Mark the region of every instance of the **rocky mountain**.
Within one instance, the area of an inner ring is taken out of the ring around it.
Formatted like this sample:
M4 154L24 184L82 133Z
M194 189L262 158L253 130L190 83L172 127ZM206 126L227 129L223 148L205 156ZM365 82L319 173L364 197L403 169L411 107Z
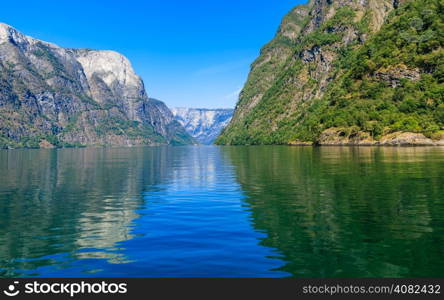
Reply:
M231 119L234 111L233 109L204 109L182 108L173 108L172 111L176 119L186 130L189 134L202 144L213 144L216 139L220 134L223 129L227 126Z
M23 34L8 25L0 23L0 148L35 147L60 147L85 145L114 146L177 144L191 143L192 139L177 122L163 103L148 99L142 79L136 74L127 58L113 51L101 51L85 49L65 49L53 44L38 40Z
M443 30L444 2L440 0L311 0L308 4L296 7L285 17L274 39L261 50L260 57L253 63L248 80L240 96L233 119L217 140L217 144L286 144L357 145L444 144L444 70Z

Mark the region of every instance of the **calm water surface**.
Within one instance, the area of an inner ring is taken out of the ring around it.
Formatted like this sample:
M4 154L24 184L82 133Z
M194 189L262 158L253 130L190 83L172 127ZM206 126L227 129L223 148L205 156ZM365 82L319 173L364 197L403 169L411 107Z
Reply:
M0 150L0 277L24 276L61 277L439 277L444 276L444 148L376 148L328 147L322 148L300 147L162 147L98 149L28 150Z

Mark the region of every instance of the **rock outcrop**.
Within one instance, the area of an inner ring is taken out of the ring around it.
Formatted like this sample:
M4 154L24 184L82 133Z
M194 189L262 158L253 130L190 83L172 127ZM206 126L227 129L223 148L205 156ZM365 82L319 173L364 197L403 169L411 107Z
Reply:
M187 131L190 135L196 139L199 143L207 145L212 144L220 134L221 132L231 120L234 110L232 109L205 109L183 108L173 108L172 111L176 119Z
M419 133L403 132L394 132L380 137L376 139L367 132L360 131L356 132L350 131L349 128L331 128L322 132L317 142L318 145L339 146L373 146L377 145L384 146L398 146L402 145L407 146L444 146L444 133L433 137L427 137L423 134ZM291 142L290 145L301 145L295 142Z
M128 59L116 52L84 49L65 49L53 44L41 41L25 35L5 24L0 24L0 148L31 147L98 146L121 146L189 143L193 140L178 123L171 117L171 113L162 103L148 99L142 79L134 71Z

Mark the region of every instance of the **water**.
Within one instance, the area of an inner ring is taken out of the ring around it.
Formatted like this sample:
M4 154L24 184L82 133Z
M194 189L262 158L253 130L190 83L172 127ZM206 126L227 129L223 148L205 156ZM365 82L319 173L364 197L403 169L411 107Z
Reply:
M444 273L444 148L298 147L155 147L100 149L26 150L0 151L0 277L332 277L442 277Z

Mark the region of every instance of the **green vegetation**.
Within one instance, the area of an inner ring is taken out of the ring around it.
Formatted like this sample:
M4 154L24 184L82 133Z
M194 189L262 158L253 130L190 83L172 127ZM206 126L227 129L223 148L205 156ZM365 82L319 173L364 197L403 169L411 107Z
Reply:
M124 135L131 139L141 138L145 140L148 145L151 142L164 143L166 142L164 138L160 135L156 133L152 127L147 125L142 124L136 121L130 121L115 117L110 117L101 121L101 123L94 128L98 136L102 136L107 135L111 133L117 135Z
M79 94L77 95L82 102L86 104L92 109L99 109L101 108L100 104L90 97L84 94Z
M184 130L183 132L179 131L178 132L178 133L174 135L171 139L170 144L174 146L177 146L191 144L195 143L195 142Z
M374 139L378 139L383 135L397 131L418 132L435 139L444 130L444 36L444 0L414 0L403 5L392 13L381 29L362 44L358 39L346 44L344 38L351 33L369 35L371 12L366 12L361 19L356 20L354 11L348 7L340 8L334 16L309 35L300 37L299 42L293 49L295 54L285 64L258 104L242 118L230 125L216 142L222 144L285 144L295 140L316 142L323 131L333 127L342 128L349 133L368 132ZM319 62L322 53L334 58L332 64L333 68L328 74L322 69L323 61ZM322 97L316 97L323 75L329 76L327 87ZM251 85L247 84L244 90L252 98L260 92Z
M296 47L297 37L301 29L306 25L308 18L302 16L297 12L300 10L304 11L309 9L305 6L298 6L285 16L279 29L279 31L275 38L261 49L261 56L253 63L251 72L245 87L242 92L242 96L239 103L240 106L251 101L252 98L259 94L261 94L271 87L274 79L285 66L287 60L294 52L294 47ZM290 37L294 34L294 38Z
M333 84L324 98L316 102L303 119L302 125L297 128L298 133L296 138L315 141L322 130L333 127L348 127L355 131L367 131L377 140L384 134L397 131L419 132L431 137L444 127L443 111L444 107L444 49L443 24L444 7L442 1L430 0L426 1L414 1L405 5L395 12L386 25L359 50L350 52L340 63L349 69Z
M51 64L53 70L47 74L46 75L46 79L53 78L51 77L58 76L64 76L66 77L64 65L60 63L59 59L55 56L52 50L46 45L42 43L38 43L37 45L38 49L34 50L33 53L37 58L43 59L47 61ZM69 78L65 79L71 80L73 80Z
M50 144L57 148L81 148L86 146L76 143L69 143L60 141L58 137L54 135L32 135L26 136L18 140L13 140L1 135L0 136L0 149L11 149L20 148L37 149L41 148L39 144L43 141L47 141Z

